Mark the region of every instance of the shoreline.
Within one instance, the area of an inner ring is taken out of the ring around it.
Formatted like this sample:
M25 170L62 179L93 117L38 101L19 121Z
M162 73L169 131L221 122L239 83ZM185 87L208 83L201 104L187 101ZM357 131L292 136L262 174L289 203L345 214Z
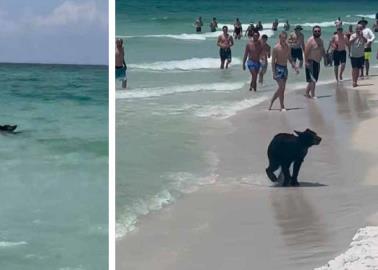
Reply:
M211 249L220 249L222 256L230 255L238 269L245 269L236 261L249 261L244 249L255 249L256 239L250 239L247 229L226 221L225 210L215 210L214 206L219 205L232 212L235 220L246 220L247 224L253 222L250 216L245 216L236 209L242 208L247 214L250 210L251 204L269 200L275 210L271 212L266 205L261 209L251 211L258 214L259 219L270 220L276 226L268 226L275 235L276 249L289 245L302 246L306 243L284 243L288 233L285 224L279 224L281 208L275 204L289 199L288 203L297 209L300 214L303 210L294 201L307 207L306 213L313 213L304 224L306 228L313 221L318 228L326 225L315 221L322 215L322 211L313 206L318 199L326 200L335 191L341 202L344 195L354 190L365 192L365 200L373 195L355 183L356 174L348 170L338 177L338 167L345 162L350 163L345 154L355 150L343 148L343 143L348 143L352 133L359 123L376 115L368 106L365 99L368 94L356 89L345 87L335 90L333 83L317 87L317 94L325 97L315 101L303 99L303 89L290 92L286 97L286 104L297 109L283 113L267 111L268 100L238 113L226 120L221 126L231 126L232 131L228 131L225 136L210 134L209 139L204 138L204 142L210 146L220 160L217 173L222 180L214 184L201 187L199 191L183 196L174 203L140 218L137 230L116 241L117 249L117 269L124 269L127 260L129 269L148 269L152 266L157 269L193 269L189 262L198 260L203 263L204 268L215 267L214 262L215 258L206 258L192 248L198 248L208 255L215 256ZM332 166L331 170L325 169L326 179L350 177L349 186L337 188L338 182L304 181L299 193L291 189L280 195L282 189L272 189L263 171L266 164L265 149L273 134L277 133L277 129L291 133L293 129L303 129L306 125L317 126L321 133L315 129L321 136L324 132L333 137L329 145L319 147L328 148L334 143L334 151L330 154L315 148L310 150L300 174L303 179L311 179L311 175L317 175L317 168L309 168L310 163L317 167L327 167L327 162L321 161L328 159ZM341 229L345 231L325 252L313 262L312 267L318 267L344 250L357 228L361 228L364 223L353 222L347 225L348 217L339 217L345 222L338 225L337 231ZM218 237L228 233L235 235L227 240L237 239L243 243L243 236L251 241L241 250L236 244L232 250L219 248L223 243ZM314 237L303 235L319 245L315 249L321 254L320 247L337 233L333 230L323 231L318 229L313 232ZM344 211L351 208L354 215L366 218L373 209L366 209L359 214L355 210L360 198L353 198ZM270 249L269 244L263 242L265 234L261 234L257 245ZM328 121L328 117L336 117L339 122L335 130ZM211 120L205 125L213 125L219 128L219 120ZM294 269L289 260L282 269ZM264 258L265 253L255 250L257 257ZM233 226L239 228L238 232L229 232ZM300 257L300 266L304 268L304 258ZM268 213L272 213L278 219L273 221ZM366 170L371 166L358 162ZM146 256L152 259L147 262L141 258ZM226 227L217 224L223 222L228 223ZM141 255L135 256L139 246ZM234 183L228 183L229 178L234 178ZM279 262L272 259L273 267ZM272 194L276 194L281 199L277 200ZM255 123L259 123L259 127L251 127ZM329 110L325 115L321 115L324 110ZM326 222L331 217L327 213ZM256 224L257 228L261 229L261 224ZM239 176L235 178L235 170ZM282 258L282 254L278 253L278 257ZM268 269L260 265L260 269ZM332 211L338 211L336 206ZM203 237L205 242L200 244ZM212 223L212 219L218 222Z

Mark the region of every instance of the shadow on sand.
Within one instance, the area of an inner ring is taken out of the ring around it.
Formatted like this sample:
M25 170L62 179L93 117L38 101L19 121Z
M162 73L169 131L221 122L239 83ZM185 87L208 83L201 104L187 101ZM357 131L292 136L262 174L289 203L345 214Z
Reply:
M286 187L282 186L282 182L277 183L273 185L272 186L272 187L279 188L293 188L310 187L322 187L327 186L329 185L319 183L317 182L311 182L299 181L300 186L299 184L299 186L292 187L294 186L288 186Z

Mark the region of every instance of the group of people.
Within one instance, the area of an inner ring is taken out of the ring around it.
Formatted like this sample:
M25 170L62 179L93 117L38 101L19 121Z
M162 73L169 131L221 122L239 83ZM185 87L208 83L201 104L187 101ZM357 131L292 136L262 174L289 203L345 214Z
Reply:
M274 47L271 55L271 48L267 43L268 38L265 34L260 37L259 31L255 29L252 33L250 38L246 46L242 63L243 70L248 69L251 75L250 91L257 91L257 79L259 76L259 82L263 84L263 77L267 69L268 58L272 57L271 61L272 65L273 79L278 83L278 88L272 97L269 109L271 109L276 99L279 98L281 111L285 111L284 100L284 93L288 76L288 71L287 64L289 63L297 74L305 62L305 72L307 84L305 96L309 98L316 98L315 93L315 89L319 76L321 59L326 57L327 53L332 52L334 67L335 77L337 81L342 80L347 57L347 49L351 60L353 88L357 86L358 77L363 75L364 67L368 76L369 72L369 61L371 57L372 42L374 41L375 37L373 33L367 26L368 22L364 19L360 20L355 27L355 33L351 26L348 32L343 33L342 22L340 18L335 22L336 30L326 51L321 35L321 27L317 25L312 28L312 35L305 44L304 36L300 31L304 29L298 24L289 37L286 31L282 31L279 35L279 39L277 43ZM228 26L222 26L223 33L218 37L217 44L220 48L219 52L221 62L220 69L227 68L231 62L231 48L234 43L234 39L228 32Z

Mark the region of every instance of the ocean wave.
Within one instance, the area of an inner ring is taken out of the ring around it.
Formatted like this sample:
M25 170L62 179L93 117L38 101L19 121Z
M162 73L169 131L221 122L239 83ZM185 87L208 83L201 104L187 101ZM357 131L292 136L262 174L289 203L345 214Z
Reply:
M376 14L372 14L362 15L359 14L354 16L360 17L364 17L366 20L366 18L371 19L375 19L376 18Z
M199 117L210 117L220 119L226 119L236 114L241 111L255 106L265 101L270 97L267 96L262 96L253 98L250 99L246 99L239 101L225 104L221 105L209 105L204 107L200 109L195 112L195 115Z
M4 241L0 241L0 248L4 248L13 247L27 245L28 243L24 241L14 242Z
M157 71L169 71L178 70L185 71L205 69L218 69L220 65L220 61L219 58L192 58L190 59L181 60L165 61L161 61L150 63L134 64L130 64L127 66L131 69L137 69ZM241 65L241 60L237 58L233 58L230 65Z
M308 22L301 24L301 26L306 27L315 27L313 26L317 25L321 27L335 27L335 21L326 21L324 22ZM346 25L352 24L353 25L357 23L355 22L349 22L343 21L343 24Z
M214 184L217 180L219 176L215 174L215 170L219 161L214 153L207 153L206 160L210 167L210 174L206 176L201 176L186 172L171 172L161 176L171 180L170 186L150 198L139 200L132 205L124 208L121 215L117 218L116 227L116 238L118 239L137 229L136 225L140 216L144 216L148 214L152 211L156 211L162 209L163 207L172 203L182 194L187 194L196 191L200 186Z
M315 270L331 270L354 269L378 269L378 227L374 226L370 226L363 228L359 229L354 237L349 249L345 252L334 259L329 261L328 264L319 268L315 268Z
M220 83L200 84L184 85L165 87L145 88L141 88L124 90L120 90L116 91L116 99L127 99L140 98L155 97L172 94L181 93L191 92L206 91L230 91L240 89L243 87L244 83L236 82L234 83Z

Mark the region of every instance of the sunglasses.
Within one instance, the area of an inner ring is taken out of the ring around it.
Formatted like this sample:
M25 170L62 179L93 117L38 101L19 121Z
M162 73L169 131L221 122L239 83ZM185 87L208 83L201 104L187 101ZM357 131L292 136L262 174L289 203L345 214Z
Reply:
M321 31L319 30L315 31L313 32L315 33L321 33Z

